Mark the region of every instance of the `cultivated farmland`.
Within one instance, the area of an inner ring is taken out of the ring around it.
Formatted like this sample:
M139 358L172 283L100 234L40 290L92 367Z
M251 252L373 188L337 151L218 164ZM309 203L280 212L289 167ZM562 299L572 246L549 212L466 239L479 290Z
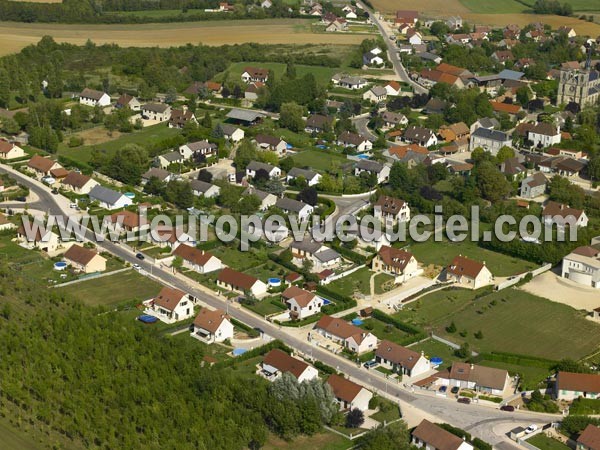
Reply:
M165 47L202 43L215 46L253 42L267 44L358 44L366 38L360 34L338 34L312 33L309 21L301 19L267 19L258 20L221 21L128 25L45 24L5 23L0 24L0 56L16 52L28 45L37 43L43 36L51 36L58 42L65 42L82 45L89 39L99 44L114 43L126 47L148 47L152 46Z

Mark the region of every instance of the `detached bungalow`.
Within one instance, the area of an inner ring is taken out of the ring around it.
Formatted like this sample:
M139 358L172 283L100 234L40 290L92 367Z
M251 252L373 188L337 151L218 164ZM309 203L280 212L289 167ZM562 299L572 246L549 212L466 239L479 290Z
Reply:
M419 274L418 263L413 254L403 250L384 245L379 250L377 254L373 259L372 264L372 270L377 272L381 271L395 275L395 283L402 283Z
M167 183L174 178L173 174L167 170L161 168L153 167L146 172L142 175L142 185L146 184L151 178L155 178L162 182Z
M319 114L311 114L307 119L305 129L306 133L319 133L331 129L333 122L333 117Z
M281 175L281 169L277 167L263 162L251 161L246 168L246 176L254 178L259 170L263 170L267 173L270 178L279 178Z
M326 382L331 388L336 399L340 406L340 409L345 410L358 409L362 411L365 411L369 409L369 403L373 396L372 392L371 392L362 386L336 374L331 374Z
M432 423L425 419L419 424L419 426L413 430L411 443L415 446L427 450L439 449L442 450L473 450L474 447L459 437Z
M169 128L177 128L182 129L185 125L185 124L189 122L193 123L197 123L196 117L193 112L187 109L182 110L174 109L170 115L168 124Z
M133 111L141 111L141 104L137 98L128 94L122 94L117 100L114 106L118 109L124 108L128 108Z
M261 367L261 375L270 381L274 381L284 373L290 373L295 376L299 383L300 383L318 378L318 371L312 366L303 361L293 357L287 353L279 349L273 349L265 355Z
M363 93L363 100L368 100L373 103L377 103L385 101L387 98L387 91L385 87L379 86L375 86Z
M104 187L100 185L96 185L88 194L91 203L92 202L97 201L101 207L110 210L122 208L129 206L133 203L131 199L121 193Z
M191 336L203 342L210 343L221 342L234 337L234 327L230 320L229 316L223 311L219 309L212 311L207 308L202 308L196 317L192 325Z
M35 225L32 225L31 233L27 233L25 229L22 225L17 229L17 234L16 238L25 248L32 249L37 249L47 253L51 258L61 251L62 245L59 235L49 230L42 229L43 224L40 223L35 233L33 231Z
M106 271L106 259L94 251L84 247L75 244L68 249L63 256L64 261L76 270L85 273L91 273Z
M314 186L319 183L322 175L318 173L311 170L298 168L294 167L287 173L286 180L288 184L293 180L297 179L299 177L303 177L305 180L308 186Z
M510 376L506 370L499 369L482 366L461 362L454 362L449 370L438 374L439 379L443 385L477 390L481 392L502 396L510 385Z
M338 137L337 144L338 145L346 147L355 148L359 152L367 152L373 149L373 144L365 137L361 135L347 131L345 131Z
M126 210L114 213L110 216L105 218L105 222L108 222L116 225L115 229L119 231L135 232L133 233L139 232L142 228L147 229L151 226L148 222L142 226L140 222L140 215L134 212Z
M166 323L171 323L192 317L194 313L193 300L188 294L178 289L167 287L163 287L158 296L148 302L145 312L156 317Z
M245 134L244 130L240 128L230 124L221 123L219 126L223 134L224 138L231 141L235 143L240 141L244 138Z
M37 176L42 177L51 175L51 171L57 169L62 168L62 166L57 162L48 158L43 157L38 155L34 155L28 162L27 167L35 172Z
M282 301L287 304L290 311L290 317L295 320L300 320L320 312L321 308L323 305L323 299L317 296L313 293L292 285L282 293Z
M383 340L379 345L375 353L375 360L384 367L397 373L411 377L415 377L428 372L431 368L430 361L424 357L423 352L419 353L387 340Z
M62 187L78 194L88 194L94 187L98 185L96 181L90 177L74 171L71 171L61 182Z
M378 184L384 183L388 181L390 172L390 165L385 165L376 161L366 160L362 159L356 164L355 169L355 176L359 176L363 173L367 173L375 175Z
M217 280L218 287L219 286L226 289L243 293L245 292L249 292L256 297L259 297L267 293L267 285L261 281L254 277L234 270L226 267L220 273Z
M79 94L79 103L85 105L92 107L101 106L101 107L110 105L111 101L110 96L106 93L87 88L86 88Z
M221 260L210 253L182 243L173 251L173 256L180 257L183 261L183 267L193 270L199 273L204 274L220 270L223 266Z
M479 288L493 283L493 276L485 264L468 258L461 255L455 257L451 263L446 269L446 280L465 285L473 289L479 289Z
M297 200L286 197L283 197L276 200L275 206L280 209L285 213L289 215L295 215L301 223L309 219L310 215L314 212L314 207L306 203L301 202Z
M563 227L566 225L574 225L578 227L586 227L588 224L588 218L584 211L579 209L571 208L567 205L561 204L550 200L546 205L542 213L543 222L548 226L555 224L559 227Z
M255 136L255 141L259 148L263 150L270 150L276 152L280 156L285 155L287 148L287 142L280 138L275 137L269 135L259 134Z
M555 389L554 393L556 398L560 400L573 400L580 397L587 398L596 399L600 398L600 375L593 374L573 373L560 371L556 376Z
M273 194L262 191L250 186L242 193L242 197L245 196L254 195L260 199L261 203L259 209L261 211L265 211L270 207L275 205L277 201L277 197Z
M317 332L354 352L359 354L373 350L377 344L377 338L372 334L364 330L341 319L325 315L317 322L314 328Z
M169 105L162 103L149 103L141 106L141 112L142 116L146 119L151 120L162 122L169 120L171 113L171 108Z
M220 193L220 187L216 185L206 182L199 180L192 180L190 183L192 190L193 194L197 196L202 196L206 198L212 198L217 197Z
M177 151L172 151L158 156L155 160L162 169L168 169L171 164L182 164L185 162L185 158Z
M0 139L0 160L7 160L25 157L26 155L25 151L14 143L11 143L3 139Z

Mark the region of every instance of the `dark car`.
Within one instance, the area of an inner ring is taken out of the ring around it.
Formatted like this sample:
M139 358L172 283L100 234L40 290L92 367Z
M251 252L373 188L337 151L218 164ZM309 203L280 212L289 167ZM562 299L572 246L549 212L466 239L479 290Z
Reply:
M374 360L371 360L366 362L362 365L367 369L370 369L378 366L379 364L378 362Z
M447 386L442 386L439 388L439 392L444 393L447 391Z
M54 188L55 189L51 189L53 190L51 191L53 195L58 195L59 193L58 189Z
M141 253L137 253L135 256L136 258L140 260L144 260L145 258L145 256Z
M456 400L460 403L466 404L470 404L471 403L471 399L467 397L461 397Z
M500 407L500 410L509 412L513 412L515 409L515 407L511 405L504 405Z
M452 387L451 392L453 394L458 394L458 393L460 389L458 386L454 386L456 387Z

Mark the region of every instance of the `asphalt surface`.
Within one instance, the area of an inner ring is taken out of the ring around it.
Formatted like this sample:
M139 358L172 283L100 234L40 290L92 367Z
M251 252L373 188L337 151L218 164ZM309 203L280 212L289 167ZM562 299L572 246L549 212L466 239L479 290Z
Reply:
M227 310L231 316L279 340L307 357L320 361L344 373L373 391L397 400L403 409L405 417L410 415L413 409L418 414L431 414L441 420L467 430L474 435L492 444L504 442L506 450L510 444L504 433L517 426L526 426L532 423L542 424L558 418L555 416L526 412L507 413L491 407L474 404L466 405L458 403L454 400L411 392L395 382L386 380L379 372L368 370L357 364L314 345L286 331L285 327L272 324L256 314L229 302L225 299L201 289L193 281L173 274L170 269L166 269L153 265L148 259L141 261L135 257L135 252L128 246L107 241L103 242L96 242L92 231L88 230L84 238L95 242L98 247L132 264L139 264L145 273L163 283L190 293L209 307ZM52 214L67 216L73 214L63 196L51 194L48 188L20 173L12 174L22 184L35 191L39 198L38 202L44 205L45 209ZM348 213L365 200L361 198L337 198L340 202L339 210ZM4 168L0 166L0 172L7 172Z

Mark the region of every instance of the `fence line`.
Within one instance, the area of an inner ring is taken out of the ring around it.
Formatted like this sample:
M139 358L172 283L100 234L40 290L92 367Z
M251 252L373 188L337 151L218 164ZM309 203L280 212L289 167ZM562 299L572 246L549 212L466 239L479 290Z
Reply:
M529 274L535 277L551 269L552 265L548 263L532 271L520 274L511 279L505 281L496 285L495 289L499 291L517 284L525 278Z
M104 277L112 275L126 271L131 270L130 266L125 268L116 270L110 272L102 273L98 272L86 275L74 280L60 284L54 285L50 287L56 288L64 287L86 281L91 279L95 279Z
M461 346L453 342L438 336L432 333L431 338L437 341L445 344L451 347L452 348L457 349L461 348L459 347ZM475 357L479 355L477 352L471 351L471 355Z

